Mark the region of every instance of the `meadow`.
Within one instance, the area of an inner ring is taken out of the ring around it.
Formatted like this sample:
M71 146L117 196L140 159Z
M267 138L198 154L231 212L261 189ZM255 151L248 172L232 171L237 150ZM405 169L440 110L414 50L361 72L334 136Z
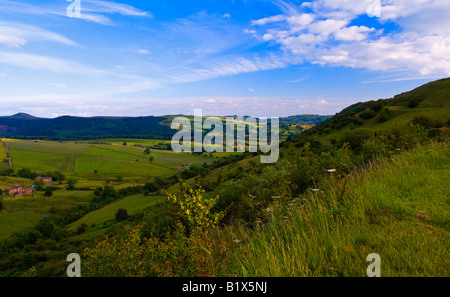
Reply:
M151 149L150 154L146 154L143 147L128 145L124 146L122 140L113 143L106 139L104 144L81 142L61 142L37 140L26 140L4 139L10 150L13 164L13 168L16 172L22 168L28 168L35 172L60 171L69 178L75 178L81 183L87 180L88 184L98 180L97 185L109 179L116 179L120 174L128 182L137 181L141 182L152 177L168 177L174 174L176 168L190 164L210 164L214 159L206 155L196 155L185 153L177 154L171 151ZM144 146L156 142L152 140L141 140L140 145ZM153 157L151 163L149 157Z
M97 210L91 212L84 216L80 219L73 223L68 226L68 230L76 230L76 228L85 223L91 230L100 228L101 229L110 221L115 221L115 215L119 209L126 209L129 216L136 214L146 208L154 205L168 198L165 196L146 196L143 194L137 194L139 195L134 195L123 198Z
M16 198L7 197L3 199L3 205L4 209L0 215L0 240L6 238L16 232L25 232L33 227L42 219L46 217L52 212L63 210L75 206L81 205L88 206L93 196L92 192L88 191L55 191L51 197L45 197L42 192L36 192L31 196L24 196Z
M448 143L434 143L396 156L391 159L380 158L355 172L347 178L339 180L331 178L322 184L319 191L309 191L291 202L287 207L274 207L266 223L260 223L256 231L239 227L228 231L228 235L237 241L233 246L234 250L228 271L231 275L259 277L306 276L346 276L361 277L366 276L367 254L378 253L381 257L381 269L383 277L402 276L418 276L449 275L450 269L449 229L450 225L450 190L448 186L450 175L450 147Z
M103 144L88 142L66 142L35 140L1 139L7 144L11 154L13 168L16 173L24 167L40 174L48 172L58 171L65 175L66 181L50 183L46 184L57 188L50 197L45 197L43 191L39 191L27 196L13 197L4 196L2 200L3 206L0 216L0 239L4 239L16 232L24 232L32 228L40 220L48 216L50 210L54 212L74 206L81 205L88 206L94 196L93 190L108 184L112 185L116 190L143 184L155 177L167 178L177 173L175 168L180 167L184 168L189 164L210 164L215 159L207 155L196 155L184 153L177 154L171 151L151 149L150 155L144 152L146 146L160 143L160 140L129 140L125 147L122 140L106 139ZM83 223L94 224L100 224L107 220L114 219L115 212L120 208L126 208L131 215L160 201L162 197L136 195L124 198L92 213L72 225L77 226ZM36 182L30 179L13 176L0 176L0 188L5 190L18 184L25 189L29 189ZM77 191L66 191L67 179L76 179ZM0 149L0 157L6 154L3 145ZM137 147L131 144L140 144ZM149 156L153 157L150 163Z

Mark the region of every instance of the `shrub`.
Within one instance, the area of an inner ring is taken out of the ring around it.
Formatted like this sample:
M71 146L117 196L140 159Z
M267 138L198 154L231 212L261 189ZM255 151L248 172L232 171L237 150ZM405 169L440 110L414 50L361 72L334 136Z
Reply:
M53 188L49 187L46 187L44 192L44 196L49 197L51 197L53 193Z
M419 100L415 99L414 99L410 101L409 100L408 106L409 108L413 108L417 107L420 103Z
M48 218L43 218L45 219L40 220L36 226L35 229L40 232L43 236L48 237L50 237L53 231L55 226L54 225Z
M127 219L128 218L128 214L126 209L120 209L116 212L115 217L117 221L122 221Z
M367 140L371 135L372 134L370 130L364 129L357 129L351 132L347 132L342 136L341 141L341 145L345 144L343 143L348 143L350 147L355 153L359 153L365 140Z
M373 110L369 109L366 110L359 115L359 117L363 119L368 119L366 120L373 118L376 114Z
M373 105L369 108L375 112L379 112L382 108L384 104L382 101L377 101L377 102L373 104Z
M391 114L391 110L389 108L385 108L381 113L379 119L379 121L380 123L388 121L391 117L392 116Z
M69 179L67 182L67 189L70 190L74 190L75 188L75 186L78 181L74 179Z
M83 223L79 226L78 227L76 233L77 234L81 234L85 232L87 227L87 224L85 223Z
M428 116L422 115L420 116L415 116L411 122L414 125L419 125L426 128L427 129L433 128L435 126L435 122L430 118Z
M169 195L169 200L176 204L180 211L177 215L178 220L174 232L168 234L165 240L152 236L148 239L142 237L141 226L133 228L127 226L128 234L125 238L119 239L107 236L103 241L98 242L94 248L88 248L84 250L85 261L84 259L85 276L113 277L118 276L124 277L131 276L215 276L225 271L226 262L225 244L218 246L209 234L211 229L216 227L218 222L223 217L224 212L211 213L211 211L218 198L205 198L204 191L200 186L195 188L183 183L184 190L180 196ZM184 224L188 226L189 231Z

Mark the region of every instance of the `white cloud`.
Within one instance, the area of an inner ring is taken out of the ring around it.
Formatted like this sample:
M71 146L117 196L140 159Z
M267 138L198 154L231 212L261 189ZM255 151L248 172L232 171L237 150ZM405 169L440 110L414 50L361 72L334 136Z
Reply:
M139 54L145 55L150 54L150 51L146 49L139 49L138 51L138 55Z
M265 25L271 23L278 22L282 21L286 19L286 17L282 15L278 15L276 16L270 17L257 20L252 21L252 25Z
M311 24L308 29L310 33L318 35L327 36L338 31L348 24L348 21L344 20L326 19L327 20L323 20L317 21Z
M252 30L244 29L244 33L249 34L255 34L258 32L254 30Z
M373 28L369 28L364 26L353 26L349 27L346 27L339 30L334 34L335 38L335 39L343 41L361 41L367 39L367 33L377 31Z
M386 21L394 21L400 29L391 32L377 29L373 27L353 25L352 21L365 14L372 1L349 0L316 0L296 6L277 0L276 3L285 13L253 21L251 25L259 25L260 29L258 32L262 40L271 42L272 46L278 44L285 54L290 54L302 61L306 60L315 64L361 68L383 71L406 71L427 76L434 75L450 76L450 19L447 14L450 9L450 1L426 0L383 0L378 25L382 27Z

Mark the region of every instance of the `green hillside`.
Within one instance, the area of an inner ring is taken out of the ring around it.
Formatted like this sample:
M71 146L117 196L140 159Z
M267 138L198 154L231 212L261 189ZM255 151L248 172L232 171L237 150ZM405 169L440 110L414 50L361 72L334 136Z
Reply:
M311 129L308 133L318 135L328 140L332 138L338 140L346 132L361 129L367 129L373 132L378 131L386 131L394 129L402 130L407 128L414 118L423 117L430 119L430 127L434 130L432 133L440 133L448 125L450 118L450 78L447 78L429 83L413 90L396 96L394 98L358 103L348 107L323 124Z
M366 275L366 256L372 253L378 253L382 260L382 276L388 277L399 276L448 276L450 272L450 250L448 244L450 240L450 188L447 181L450 177L450 145L447 143L422 146L412 151L396 156L393 160L379 159L369 166L359 169L350 177L339 182L332 179L325 181L320 188L321 192L310 192L302 195L292 202L289 211L277 206L265 224L260 225L260 232L242 228L231 231L240 241L229 268L229 274L241 276L349 276L362 277Z
M382 276L448 276L450 197L448 182L450 175L450 113L448 101L441 102L450 92L450 79L431 83L393 98L354 104L331 118L305 132L294 116L287 119L285 131L297 130L281 143L279 161L273 164L261 164L259 153L233 154L178 154L165 150L151 149L147 154L144 147L164 144L162 140L131 138L56 142L52 141L4 139L10 148L14 172L0 178L0 186L4 189L16 184L28 188L35 182L17 174L26 167L38 173L60 171L66 179L45 186L30 197L2 197L0 215L0 276L64 276L67 265L65 258L68 252L82 255L84 276L365 276L368 254L377 253L382 257ZM69 179L77 179L74 189L67 190ZM116 216L120 210L126 210L127 216ZM53 192L48 196L44 196L49 187Z

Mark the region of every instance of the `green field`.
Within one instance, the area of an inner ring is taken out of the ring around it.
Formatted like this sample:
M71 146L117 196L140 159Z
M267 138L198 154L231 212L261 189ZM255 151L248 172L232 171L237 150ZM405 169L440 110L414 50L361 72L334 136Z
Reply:
M25 232L32 228L40 220L47 216L50 210L56 211L78 205L88 205L93 196L92 192L86 191L57 191L50 197L44 197L41 192L34 193L33 196L24 196L19 198L7 199L3 199L3 206L5 210L0 215L0 239L6 238L15 232Z
M143 147L134 146L128 144L138 144L143 146L160 143L160 140L127 140L128 146L121 145L126 140L118 139L111 139L103 140L105 144L82 142L63 142L36 140L3 139L8 146L11 154L14 173L23 168L28 168L40 174L52 171L59 171L65 175L66 179L73 178L77 180L77 188L87 189L82 191L65 191L66 181L61 183L55 182L50 184L59 188L51 197L44 197L42 192L36 192L31 196L24 196L12 198L3 197L3 209L0 215L0 239L5 238L15 232L23 232L31 228L41 219L49 214L50 209L57 210L77 205L88 205L94 196L93 190L108 183L117 190L132 186L141 185L155 177L167 178L177 173L175 168L190 164L198 164L211 163L215 159L205 155L196 155L184 153L177 154L171 151L152 149L150 154L145 154ZM160 201L163 197L137 195L124 198L101 209L88 214L73 225L79 225L85 222L89 224L99 224L114 218L115 212L120 208L126 208L129 214L134 214ZM31 179L9 176L0 176L0 189L4 190L17 185L29 190L34 183ZM5 149L1 145L0 156L6 157ZM152 162L148 161L151 155L153 158ZM120 175L121 181L116 180Z
M106 144L96 144L85 142L60 142L4 139L10 149L14 170L16 171L22 168L29 168L35 172L60 171L68 177L73 177L78 179L82 182L86 180L90 181L94 180L98 181L115 178L119 175L124 175L127 181L148 179L155 176L168 177L174 174L177 167L189 164L196 164L211 163L214 158L184 153L177 154L171 151L152 149L149 155L144 153L144 148L133 146L123 146L121 141L109 144L111 140L104 140ZM155 140L141 140L140 144L148 144L156 142ZM152 163L148 160L153 157Z
M115 215L118 209L126 209L129 216L137 213L150 206L152 206L161 201L162 201L168 198L165 196L146 196L142 194L137 195L129 196L108 205L98 210L89 213L79 220L69 225L69 229L74 229L84 223L89 226L96 225L100 225L107 222L115 219Z
M40 219L45 217L41 214L36 213L28 211L20 211L12 213L2 213L0 216L0 240L6 239L12 234L16 232L25 232L32 228Z

